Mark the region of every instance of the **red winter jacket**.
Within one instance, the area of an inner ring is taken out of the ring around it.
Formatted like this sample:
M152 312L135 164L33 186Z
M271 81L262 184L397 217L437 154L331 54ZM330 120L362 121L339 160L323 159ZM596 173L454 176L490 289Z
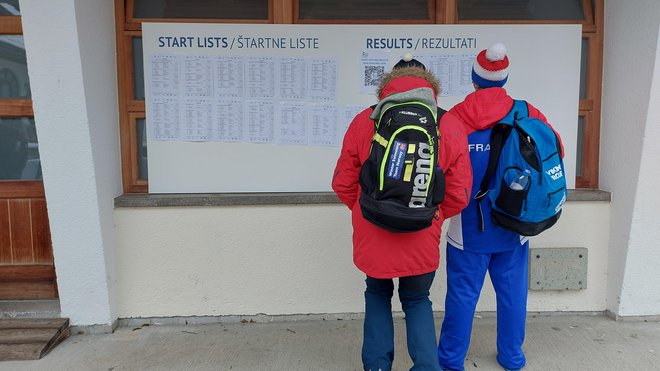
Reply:
M465 129L459 121L442 119L439 128L440 135L438 164L444 171L446 179L446 192L444 200L439 209L439 217L433 221L431 226L421 231L405 233L394 233L373 225L362 216L359 200L360 194L359 177L361 166L368 157L375 128L370 116L372 109L368 108L354 118L345 135L342 150L335 169L332 186L339 199L352 211L354 258L355 265L368 276L376 278L391 278L423 274L435 271L439 264L439 245L442 223L445 219L457 214L467 205L472 181L472 176ZM381 100L391 94L409 91L413 89L431 87L427 80L417 77L406 76L395 78L385 85L379 96Z

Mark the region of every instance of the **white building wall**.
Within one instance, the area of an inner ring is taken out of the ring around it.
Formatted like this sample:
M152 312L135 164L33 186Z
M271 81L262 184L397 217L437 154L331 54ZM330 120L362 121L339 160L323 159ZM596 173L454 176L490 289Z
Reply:
M660 167L657 162L660 157L660 148L657 144L660 137L660 29L657 25L660 18L660 5L657 19L656 17L656 28L655 65L649 78L651 82L651 90L649 94L649 103L643 140L640 164L640 171L631 226L630 239L621 295L620 305L618 314L622 316L660 315L660 276L657 269L660 264L660 250L657 245L660 240L660 199L658 195L658 180L660 180Z
M608 289L607 309L620 316L660 315L660 276L655 271L660 264L660 252L655 245L659 239L658 222L660 215L660 202L657 196L657 183L660 178L657 163L660 153L660 148L655 144L660 133L657 104L660 100L658 89L658 31L660 20L660 2L654 0L608 1L606 5L603 90L601 133L601 188L612 192Z
M50 219L62 314L71 318L74 325L110 324L118 317L184 316L188 315L334 313L363 311L363 276L352 265L351 232L348 211L341 205L211 207L195 208L120 208L112 211L112 199L121 193L119 166L113 2L98 0L21 1L21 9ZM601 186L613 193L611 206L608 202L569 202L558 226L534 240L533 247L587 247L589 251L589 277L586 291L530 292L529 311L600 311L607 308L620 315L660 314L660 284L653 268L659 266L657 221L659 211L654 182L660 178L656 164L660 149L652 143L660 135L658 106L649 103L660 101L658 82L658 28L660 5L656 0L606 1L605 62L601 146ZM443 310L444 266L443 261L433 288L434 309ZM478 310L495 310L494 296L487 282Z
M352 264L352 233L349 212L343 205L293 205L289 206L259 206L163 208L116 208L115 213L117 240L118 314L119 318L148 317L277 314L342 313L363 312L364 276ZM587 247L589 251L588 289L575 291L530 292L529 311L604 311L605 307L609 202L569 202L557 226L533 240L533 247ZM434 310L444 310L445 284L444 241L441 248L443 259L432 290ZM478 311L494 311L496 307L492 286L486 283Z
M112 199L121 193L119 157L117 90L113 2L100 0L21 0L21 11L35 116L51 230L55 263L62 315L70 318L73 325L111 325L116 318L114 306L114 251L112 210Z

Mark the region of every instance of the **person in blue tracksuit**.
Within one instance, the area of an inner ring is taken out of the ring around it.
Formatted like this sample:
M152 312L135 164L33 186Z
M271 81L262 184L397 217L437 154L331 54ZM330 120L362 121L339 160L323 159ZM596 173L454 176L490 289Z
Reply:
M524 341L528 279L528 261L529 247L527 238L492 223L490 216L491 210L488 202L482 202L484 230L480 228L481 219L478 213L478 202L474 199L486 170L490 152L490 135L493 126L509 112L514 102L502 86L507 82L509 62L504 45L495 44L478 54L474 64L472 78L476 90L445 114L456 116L468 129L469 152L473 173L473 183L470 203L460 214L450 219L450 225L447 235L446 257L447 261L447 290L445 304L445 317L442 325L438 349L440 367L445 370L463 370L471 335L473 317L485 277L488 271L495 290L497 301L497 360L505 370L515 370L523 368L526 362L522 347ZM529 104L529 115L547 121L541 112Z

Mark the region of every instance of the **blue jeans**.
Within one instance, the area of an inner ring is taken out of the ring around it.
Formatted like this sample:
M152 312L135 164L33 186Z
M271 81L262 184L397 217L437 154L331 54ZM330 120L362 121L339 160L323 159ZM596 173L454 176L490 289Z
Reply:
M436 272L431 272L424 274L399 278L399 297L405 315L408 351L413 362L412 371L440 371L436 350L436 335L431 302L429 298L429 291ZM364 335L362 351L362 359L365 371L391 371L394 356L394 334L391 303L393 292L393 279L379 279L366 277Z
M441 330L438 351L439 364L446 370L463 370L472 331L472 324L475 311L487 270L489 274L496 293L497 309L497 360L505 369L518 369L524 367L526 361L522 348L525 335L526 308L528 281L528 260L529 246L526 242L522 247L499 253L473 253L460 250L449 244L447 246L447 291L445 305L445 315Z

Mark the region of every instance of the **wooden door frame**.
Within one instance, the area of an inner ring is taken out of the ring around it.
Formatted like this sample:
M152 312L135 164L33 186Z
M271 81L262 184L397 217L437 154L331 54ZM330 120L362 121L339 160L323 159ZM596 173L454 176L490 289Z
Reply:
M0 300L29 299L58 299L58 294L46 204L43 180L0 180ZM33 118L32 99L15 99L0 99L0 118ZM22 20L20 16L0 16L0 35L22 35ZM12 221L11 217L19 215L19 219ZM13 236L13 234L20 231L21 237ZM15 243L19 243L21 249L15 249Z

